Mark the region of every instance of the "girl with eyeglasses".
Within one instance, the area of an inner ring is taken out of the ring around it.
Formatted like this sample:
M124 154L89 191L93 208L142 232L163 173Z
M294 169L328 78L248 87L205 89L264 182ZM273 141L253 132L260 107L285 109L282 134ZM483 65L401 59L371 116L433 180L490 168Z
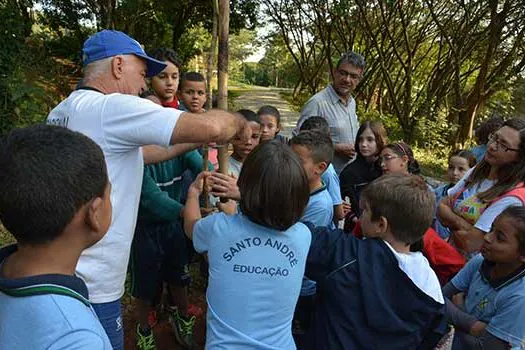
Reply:
M443 225L451 230L451 242L457 250L468 258L478 252L483 242L485 234L489 232L496 217L506 208L512 206L523 206L525 202L525 119L514 118L505 122L501 128L489 136L486 153L484 157L476 166L466 173L463 177L453 188L448 191L448 196L442 199L438 208L438 218Z

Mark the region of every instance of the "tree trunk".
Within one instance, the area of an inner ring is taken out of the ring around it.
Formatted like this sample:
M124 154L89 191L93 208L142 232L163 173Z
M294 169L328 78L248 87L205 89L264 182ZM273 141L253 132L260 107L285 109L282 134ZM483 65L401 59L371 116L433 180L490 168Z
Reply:
M218 56L218 109L228 110L228 71L229 49L228 45L229 25L229 19L230 5L229 0L218 0L219 7L218 10ZM223 145L218 149L219 167L219 172L223 174L228 174L227 149L227 145Z
M207 83L207 94L206 109L211 109L212 107L213 96L212 87L213 72L215 65L215 60L217 48L217 41L218 29L217 31L218 23L218 0L212 0L213 7L212 30L212 34L209 54L207 64Z
M228 0L218 0L219 7L218 10L218 108L225 110L228 110L228 75L229 53L228 39L229 35L229 19L230 5Z

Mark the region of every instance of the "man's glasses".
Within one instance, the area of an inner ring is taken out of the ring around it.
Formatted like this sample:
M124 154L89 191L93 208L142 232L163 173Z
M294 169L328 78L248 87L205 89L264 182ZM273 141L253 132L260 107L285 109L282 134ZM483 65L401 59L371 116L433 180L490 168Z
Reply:
M340 76L346 79L349 77L353 80L360 80L362 79L362 75L360 74L348 72L344 70L340 69L339 68L338 72Z
M488 143L494 143L496 147L496 150L500 150L500 146L502 151L506 152L510 151L519 152L519 149L509 147L500 141L498 134L494 133L492 134L490 134L488 139Z

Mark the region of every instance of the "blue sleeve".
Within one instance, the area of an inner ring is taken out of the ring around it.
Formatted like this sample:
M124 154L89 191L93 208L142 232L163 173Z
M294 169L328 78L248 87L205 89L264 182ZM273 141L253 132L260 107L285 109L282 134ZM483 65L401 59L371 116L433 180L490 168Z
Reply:
M514 347L520 347L522 339L525 339L525 295L523 294L508 295L506 298L502 298L496 302L496 313L490 320L487 327L487 332L504 341L510 343ZM506 293L503 289L501 292Z
M107 350L111 349L108 338L105 342L103 338L101 337L106 335L105 334L101 335L95 332L88 330L76 330L66 334L57 340L46 349L53 350L73 349L80 350L89 350L96 349Z
M458 273L452 280L451 282L456 288L462 292L466 292L470 285L472 279L478 271L483 261L483 258L481 254L478 254L471 259Z
M212 240L215 235L214 232L215 225L217 221L220 217L224 215L223 213L218 213L199 220L196 222L193 228L193 236L192 234L193 245L195 249L198 253L203 253L208 251L210 246L212 246Z
M333 206L329 205L331 210L325 207L316 205L315 206L311 206L306 209L300 221L310 222L317 226L330 226L333 218Z
M324 227L317 227L309 226L312 236L310 248L307 259L305 275L316 282L323 278L329 273L334 270L333 263L335 252L338 245L345 244L344 239L358 239L351 235L346 235L341 229L331 229Z
M334 206L342 204L340 185L339 178L335 172L331 172L329 167L321 176L323 182L326 184L328 193L329 193L332 200Z

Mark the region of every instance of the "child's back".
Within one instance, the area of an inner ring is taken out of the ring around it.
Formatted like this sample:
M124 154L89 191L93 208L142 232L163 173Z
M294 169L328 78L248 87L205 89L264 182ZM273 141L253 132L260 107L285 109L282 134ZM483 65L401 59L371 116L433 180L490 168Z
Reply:
M208 252L210 268L207 296L208 308L207 347L221 346L228 348L237 345L239 336L243 338L246 344L259 349L268 348L291 349L295 344L290 336L291 320L300 287L300 282L304 273L305 261L310 243L310 236L306 227L299 222L284 232L259 225L251 221L243 214L229 216L221 213L206 218L195 225L193 242L197 251Z
M201 219L198 204L198 196L202 190L202 174L190 188L184 214L185 230L198 252L207 252L209 260L209 283L207 293L208 308L206 348L216 348L291 349L295 348L291 332L293 311L298 298L311 236L306 226L298 222L308 201L308 183L300 162L287 146L274 140L258 147L247 157L238 180L239 190L241 194L239 205L241 213L233 215L217 214Z
M311 333L312 339L309 343L314 348L341 349L422 349L429 348L443 333L434 327L443 326L442 319L444 304L437 277L421 252L409 252L409 245L421 239L432 218L434 200L421 179L407 175L389 175L369 184L362 196L362 208L361 226L368 239L360 240L339 230L315 229L307 262L306 276L317 282L318 302L314 329Z
M76 276L47 275L16 279L0 278L0 334L0 349L68 349L74 347L78 349L112 349L108 339L96 315L89 304L87 289L82 281ZM14 248L0 250L0 265L13 252Z

